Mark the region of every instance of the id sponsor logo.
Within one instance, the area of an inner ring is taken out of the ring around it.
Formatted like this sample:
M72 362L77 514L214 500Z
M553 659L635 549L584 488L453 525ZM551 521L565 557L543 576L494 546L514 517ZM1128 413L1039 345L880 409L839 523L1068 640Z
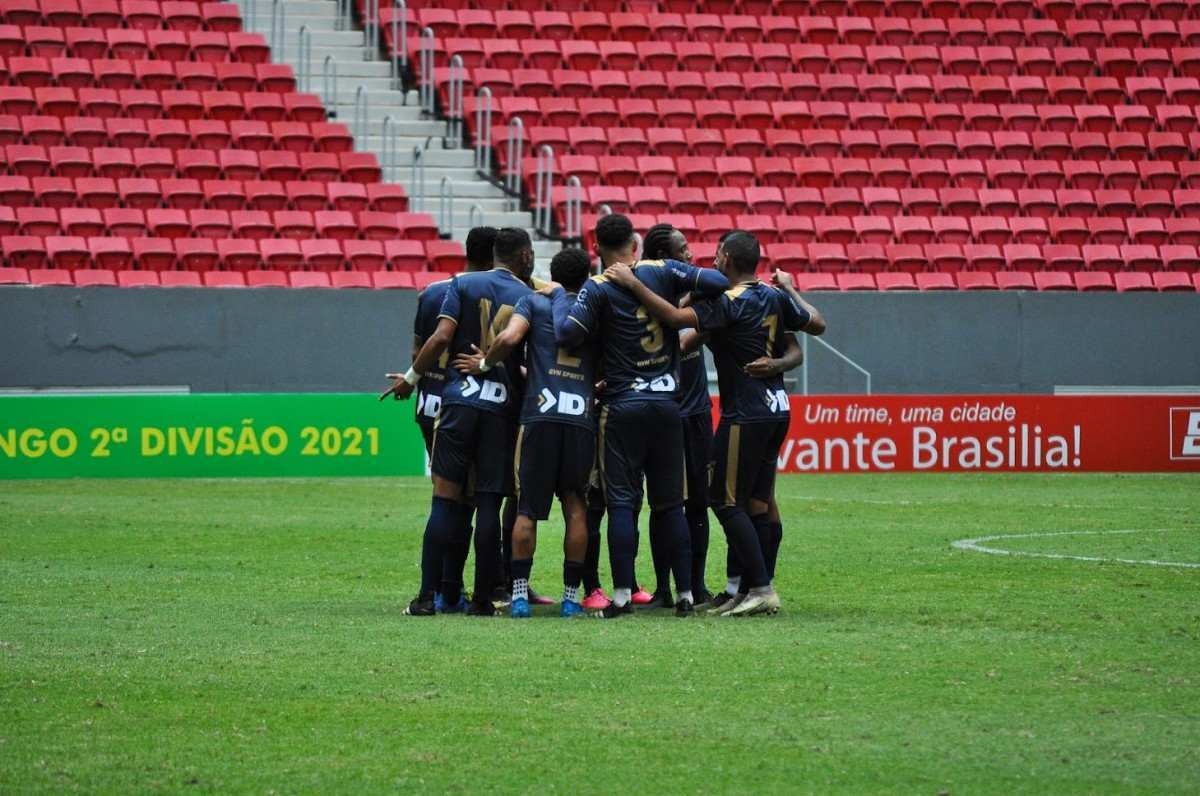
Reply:
M1170 456L1171 460L1200 460L1200 407L1171 407L1170 412L1170 419L1171 441Z

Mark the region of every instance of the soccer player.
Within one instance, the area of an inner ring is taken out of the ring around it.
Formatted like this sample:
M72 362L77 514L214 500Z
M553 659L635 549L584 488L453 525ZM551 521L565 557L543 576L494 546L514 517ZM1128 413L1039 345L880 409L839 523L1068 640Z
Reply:
M599 339L605 387L601 395L598 444L605 498L609 516L609 549L614 581L613 602L599 614L609 619L632 613L631 599L634 582L635 515L644 476L654 523L660 523L669 541L678 597L675 614L685 617L693 612L689 531L684 513L683 430L677 401L679 347L677 334L668 335L632 294L601 275L592 278L572 301L562 289L553 291L556 333L559 345L573 349L589 339ZM651 290L673 304L689 291L715 297L729 286L722 273L673 260L634 262L635 236L630 220L614 213L598 220L594 234L605 268L617 262L629 263Z
M527 378L516 451L518 513L513 531L511 568L513 579L511 614L515 619L531 617L529 582L535 549L537 522L548 518L555 493L561 502L565 523L562 617L583 616L581 588L588 533L585 498L594 457L595 435L592 403L596 357L595 346L587 343L573 351L557 346L551 300L545 295L535 293L520 298L506 328L495 340L486 356L479 352L457 357L453 365L462 372L483 376L524 342ZM556 254L551 263L551 277L572 299L588 278L591 263L587 254L578 249L566 249Z
M433 475L433 497L422 545L422 576L420 591L405 613L425 617L435 612L434 591L442 572L442 556L468 538L471 511L466 497L472 476L476 508L474 593L466 611L469 615L493 616L496 608L489 598L500 569L500 513L502 497L513 493L513 456L522 380L520 351L514 351L506 361L478 377L449 368L434 436L431 468ZM408 372L388 391L406 400L423 374L432 369L448 347L455 356L478 348L486 354L496 336L504 329L518 300L532 292L527 283L535 260L529 234L519 228L505 228L498 231L493 249L494 268L490 271L457 275L443 300L437 328L419 352Z
M720 297L680 309L643 283L642 273L617 266L608 278L631 291L653 316L671 328L695 328L711 334L708 344L713 352L721 397L721 419L716 433L709 499L742 568L741 593L721 615L734 616L776 613L781 605L768 577L764 551L770 547L770 503L773 498L778 452L786 436L789 420L789 400L780 375L763 379L747 374L746 366L765 356L773 358L780 330L824 333L824 318L796 292L787 274L775 273L780 290L757 281L756 273L761 251L757 240L746 232L733 232L720 246L716 260L717 268L736 284Z
M696 605L710 603L712 596L705 583L705 572L710 533L706 495L708 486L708 467L713 435L711 401L709 397L707 371L702 350L698 348L680 356L680 390L678 396L684 429L685 475L687 488L685 514L689 526L692 561L692 588ZM658 224L648 230L643 240L643 257L648 260L672 259L691 264L693 260L686 236L670 224ZM650 529L650 543L657 583L651 607L671 604L667 577L669 570L662 530L655 524Z
M435 367L424 373L416 386L417 398L415 406L416 421L424 438L427 454L431 455L434 427L441 405L448 353L444 352ZM451 284L451 279L433 282L419 293L414 325L413 352L418 352L435 331L444 297ZM492 268L493 249L497 231L494 227L483 226L470 229L466 239L466 272L486 271ZM443 567L442 587L435 597L435 605L439 612L458 613L467 609L462 594L462 568L461 563L455 572L452 567ZM461 543L460 549L445 559L465 562L467 555L467 543ZM445 594L460 595L452 603L446 603ZM402 378L402 374L386 374L393 380Z

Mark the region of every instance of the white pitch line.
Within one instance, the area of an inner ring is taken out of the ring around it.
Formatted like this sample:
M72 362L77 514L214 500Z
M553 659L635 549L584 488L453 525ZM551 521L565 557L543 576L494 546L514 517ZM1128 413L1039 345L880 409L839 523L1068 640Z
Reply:
M1166 533L1174 529L1126 529L1121 530L1068 531L1062 532L1044 532L1021 534L1005 534L958 540L952 543L952 547L993 555L1030 557L1063 560L1133 564L1200 569L1200 563L1186 562L1175 562L1147 559L1143 560L1022 551L1016 551L986 546L980 543L1004 539L1038 538L1064 536L1151 533Z

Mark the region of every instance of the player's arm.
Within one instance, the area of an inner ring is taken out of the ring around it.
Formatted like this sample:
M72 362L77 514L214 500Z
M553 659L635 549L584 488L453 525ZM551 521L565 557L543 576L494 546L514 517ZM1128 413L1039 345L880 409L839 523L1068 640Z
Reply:
M554 288L550 293L557 345L561 347L573 349L581 345L595 333L597 315L595 305L601 293L597 287L586 284L573 301L561 286Z
M517 309L511 317L505 328L493 341L486 354L472 344L472 353L458 355L453 362L453 366L462 373L476 375L484 374L500 363L506 361L516 347L524 341L530 327L529 320L522 314L518 314L522 304L518 303Z
M674 260L667 260L666 264L674 281L676 288L680 293L689 292L695 292L701 297L715 297L732 287L727 277L715 268L701 268L694 265Z
M710 333L692 331L681 334L680 339L680 350L682 354L690 354L700 349L707 343L710 338Z
M677 307L656 294L637 277L629 266L619 263L608 266L605 272L606 277L618 285L630 291L652 316L662 324L671 328L694 328L697 324L696 312L691 307L683 308Z
M444 298L438 317L438 324L434 331L421 347L408 371L394 381L390 388L379 397L383 401L388 395L392 395L398 400L405 400L411 396L415 386L423 375L434 367L453 340L461 310L461 299L459 295L457 279L451 285Z
M791 274L776 269L773 280L784 293L788 301L784 301L785 307L784 327L793 331L802 331L815 336L821 336L826 331L826 323L821 313L813 306L804 300L795 287Z
M768 357L761 357L747 364L744 369L747 375L757 378L771 378L799 367L803 360L803 350L793 334L784 334L785 350L781 356L776 358Z

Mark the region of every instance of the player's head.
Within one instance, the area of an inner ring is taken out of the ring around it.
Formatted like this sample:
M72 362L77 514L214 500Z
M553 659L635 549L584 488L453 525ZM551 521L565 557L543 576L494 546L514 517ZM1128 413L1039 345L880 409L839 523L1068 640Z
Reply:
M597 222L595 229L596 248L604 268L613 262L629 262L633 260L636 247L636 238L633 226L628 217L615 213L601 217Z
M493 252L498 230L490 226L481 226L470 229L466 239L466 271L483 271L491 269L493 265Z
M657 224L648 230L643 240L643 258L651 260L673 259L688 263L692 263L692 256L686 238L681 231L668 224Z
M591 273L591 259L583 250L575 248L566 248L554 255L550 265L551 280L561 284L566 291L574 293L579 291Z
M496 263L509 269L523 281L527 281L532 272L534 261L532 242L527 232L523 229L511 227L506 227L497 231L493 249L493 256Z
M759 242L752 234L743 231L735 230L725 234L720 240L714 263L719 270L732 280L738 277L751 278L755 276L761 255Z

